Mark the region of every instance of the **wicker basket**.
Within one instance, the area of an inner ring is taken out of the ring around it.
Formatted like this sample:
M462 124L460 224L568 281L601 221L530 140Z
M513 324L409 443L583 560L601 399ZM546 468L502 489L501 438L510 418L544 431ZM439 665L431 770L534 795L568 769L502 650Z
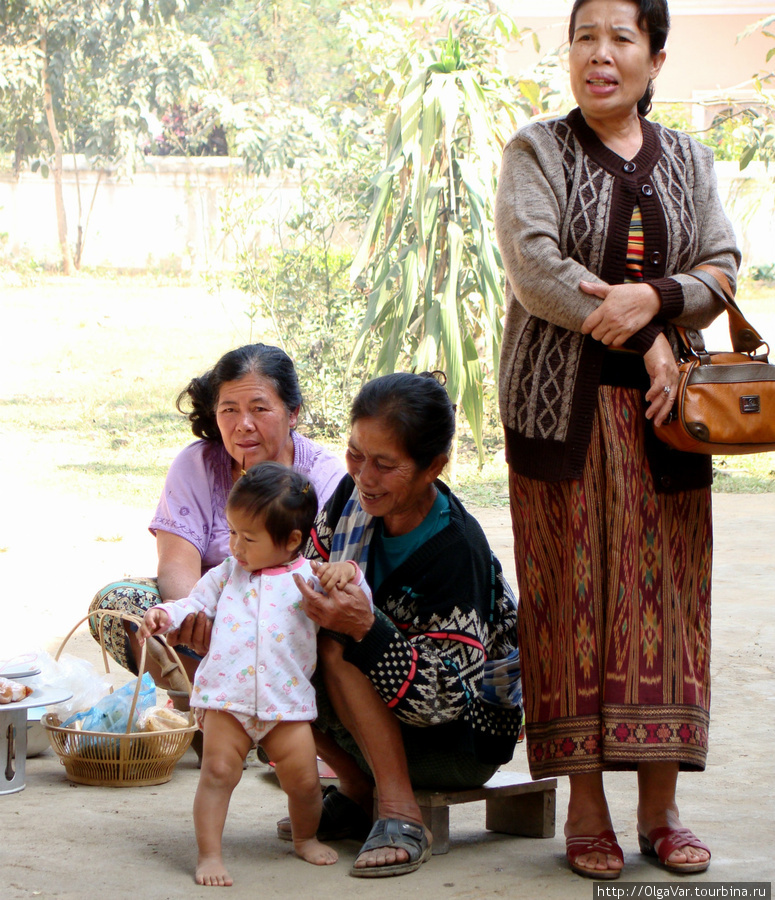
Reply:
M139 694L141 680L138 676L126 733L122 734L89 731L63 727L57 715L48 712L41 720L45 728L52 746L71 781L81 784L118 787L157 785L169 781L175 766L188 748L197 729L190 711L188 715L189 727L166 731L130 732ZM108 616L118 617L123 620L140 624L141 620L130 614L108 610L101 610L82 618L64 639L55 657L58 660L67 642L76 630L89 618L96 617L99 621L99 635L105 671L109 673L109 662L105 645L103 620ZM146 647L144 643L139 668L141 673L145 671Z

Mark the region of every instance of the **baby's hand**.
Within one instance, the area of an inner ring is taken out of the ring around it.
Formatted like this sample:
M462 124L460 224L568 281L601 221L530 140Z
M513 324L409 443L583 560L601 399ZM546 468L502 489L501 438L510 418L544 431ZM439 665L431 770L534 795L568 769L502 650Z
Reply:
M350 561L341 561L343 562L325 563L320 563L315 573L325 591L329 593L333 587L342 588L347 584L355 579L357 571L355 564Z
M156 634L162 633L168 630L171 623L170 617L166 611L158 607L153 607L145 613L142 623L138 632L138 639L141 646L147 638Z

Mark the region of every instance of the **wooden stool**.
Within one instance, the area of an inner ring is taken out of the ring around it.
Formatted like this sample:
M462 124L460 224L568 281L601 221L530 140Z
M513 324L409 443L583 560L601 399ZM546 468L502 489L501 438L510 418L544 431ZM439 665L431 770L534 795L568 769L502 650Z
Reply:
M415 795L423 816L424 825L433 833L433 855L448 853L449 847L449 806L458 804L484 800L486 804L486 828L494 832L531 837L551 838L555 833L555 806L557 781L553 777L535 781L525 774L510 772L498 772L480 788L447 791L417 790Z

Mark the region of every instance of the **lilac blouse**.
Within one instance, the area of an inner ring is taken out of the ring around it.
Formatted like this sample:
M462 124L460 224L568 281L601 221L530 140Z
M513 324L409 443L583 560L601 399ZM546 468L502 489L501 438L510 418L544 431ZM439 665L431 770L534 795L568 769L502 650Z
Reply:
M232 459L222 445L198 439L186 447L175 457L168 472L156 512L148 528L154 536L159 531L165 531L182 537L194 545L201 555L203 572L221 563L229 554L229 536L225 513L226 500L233 484L231 472ZM307 476L317 492L319 508L326 502L345 473L344 465L331 451L291 430L294 447L294 468Z

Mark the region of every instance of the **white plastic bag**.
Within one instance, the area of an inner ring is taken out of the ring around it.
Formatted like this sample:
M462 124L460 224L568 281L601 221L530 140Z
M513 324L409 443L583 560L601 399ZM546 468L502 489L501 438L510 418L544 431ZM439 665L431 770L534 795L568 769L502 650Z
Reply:
M112 676L106 673L97 671L91 662L63 653L57 661L45 650L36 650L25 654L25 660L29 660L30 668L39 668L41 673L24 680L35 689L53 687L71 692L73 698L55 707L48 709L57 713L61 719L66 718L72 711L91 708L109 693L113 680Z
M166 707L152 706L145 710L138 716L137 725L137 731L152 731L156 732L174 730L189 727L189 716Z

